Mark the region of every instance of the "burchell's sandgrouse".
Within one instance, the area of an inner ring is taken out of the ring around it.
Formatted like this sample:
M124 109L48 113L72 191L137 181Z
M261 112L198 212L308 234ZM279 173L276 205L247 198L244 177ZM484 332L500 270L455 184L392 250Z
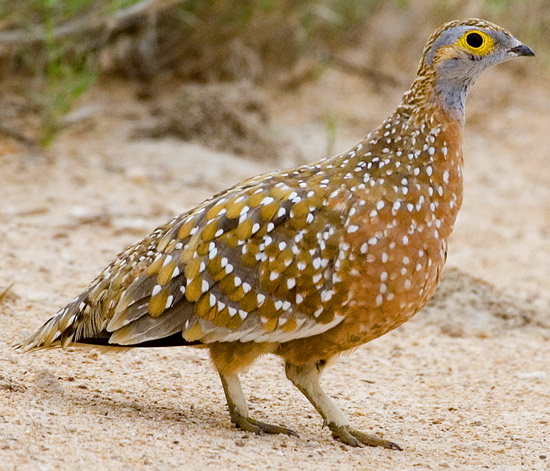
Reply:
M120 254L85 290L34 333L16 346L24 350L68 345L72 342L129 346L207 345L224 387L232 422L242 429L259 433L294 433L287 429L250 418L238 377L260 354L273 353L284 358L287 376L320 413L335 438L354 447L363 444L399 449L395 443L355 430L319 385L320 372L331 357L382 335L404 323L420 310L434 293L447 253L447 242L462 200L462 137L466 96L475 79L488 67L514 57L535 55L531 49L495 24L474 18L445 24L431 36L423 52L417 76L393 114L349 152L296 168L253 177L207 200L195 208L175 218Z

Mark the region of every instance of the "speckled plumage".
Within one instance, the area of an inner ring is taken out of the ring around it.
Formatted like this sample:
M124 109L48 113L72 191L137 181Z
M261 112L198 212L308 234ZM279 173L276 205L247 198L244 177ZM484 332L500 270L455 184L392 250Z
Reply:
M272 351L285 359L287 375L321 413L335 437L353 446L362 443L397 448L393 443L351 429L346 419L319 387L317 377L328 358L362 344L399 326L422 308L434 292L447 254L447 242L462 200L462 134L466 94L476 77L488 66L518 55L532 55L532 51L496 25L477 19L449 22L433 34L426 46L415 81L393 114L349 152L295 169L255 177L217 195L165 224L118 256L87 289L18 346L26 350L82 342L129 346L164 344L207 344L221 377L233 422L245 430L290 433L289 429L262 423L249 418L237 375L260 354Z

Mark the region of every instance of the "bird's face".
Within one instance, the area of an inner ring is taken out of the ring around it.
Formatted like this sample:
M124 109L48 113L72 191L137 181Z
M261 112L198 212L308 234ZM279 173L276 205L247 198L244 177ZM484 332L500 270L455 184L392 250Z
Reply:
M425 48L413 89L412 97L425 96L430 103L438 103L449 116L463 123L466 97L471 86L482 72L493 65L520 56L534 56L533 51L502 28L485 20L475 19L455 21L445 24L431 36Z
M454 82L459 86L466 84L470 85L485 69L500 62L520 56L533 56L534 52L501 27L487 21L474 19L453 22L443 26L430 38L424 53L424 65L434 70L441 81Z

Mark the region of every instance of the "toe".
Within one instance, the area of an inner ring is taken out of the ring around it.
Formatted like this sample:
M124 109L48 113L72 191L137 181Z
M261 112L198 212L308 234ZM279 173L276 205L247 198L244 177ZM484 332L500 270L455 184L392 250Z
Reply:
M286 427L267 423L250 418L248 418L248 422L260 428L263 432L271 434L283 434L295 436L299 436L296 432Z
M402 448L397 444L393 442L383 439L376 435L372 434L368 434L360 431L349 429L350 434L351 434L355 437L362 443L369 446L380 447L402 451Z
M396 443L383 439L378 436L373 434L369 434L359 431L353 429L348 426L337 426L334 424L328 424L334 438L348 445L355 447L366 445L376 447L380 447L402 451L402 448Z
M333 424L329 424L329 427L332 432L333 438L337 440L350 446L357 447L362 446L362 442L352 435L349 431L347 427L341 426L336 426Z

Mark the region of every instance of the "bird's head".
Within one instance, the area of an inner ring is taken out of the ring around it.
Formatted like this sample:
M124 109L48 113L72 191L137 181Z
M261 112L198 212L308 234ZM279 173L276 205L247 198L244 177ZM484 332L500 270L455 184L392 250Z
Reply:
M481 19L467 19L454 21L446 24L439 28L429 39L424 51L418 72L418 78L429 77L432 85L447 111L463 112L464 103L469 89L477 77L486 69L501 62L520 56L534 56L532 49L522 43L507 31L495 24Z

